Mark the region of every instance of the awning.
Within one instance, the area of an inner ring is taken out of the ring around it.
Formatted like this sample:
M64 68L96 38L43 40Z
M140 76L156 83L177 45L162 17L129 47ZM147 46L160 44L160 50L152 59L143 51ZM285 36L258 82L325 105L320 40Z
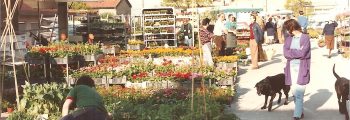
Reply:
M101 1L103 0L54 0L57 2L96 2Z
M242 12L249 13L255 11L263 11L263 9L261 8L224 8L222 9L218 9L221 11L225 13L237 13Z

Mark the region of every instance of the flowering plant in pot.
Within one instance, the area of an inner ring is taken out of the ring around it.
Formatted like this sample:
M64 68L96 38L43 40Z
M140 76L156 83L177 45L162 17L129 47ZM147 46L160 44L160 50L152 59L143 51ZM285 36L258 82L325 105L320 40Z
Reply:
M6 109L7 111L7 113L12 113L14 110L14 106L12 104L5 100L3 100L2 103L2 109Z

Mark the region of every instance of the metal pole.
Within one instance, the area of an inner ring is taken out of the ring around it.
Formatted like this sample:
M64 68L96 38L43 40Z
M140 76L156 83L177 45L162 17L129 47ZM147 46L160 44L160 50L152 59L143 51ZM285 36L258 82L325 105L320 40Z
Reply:
M40 30L41 26L41 21L40 17L41 19L40 10L40 5L39 0L37 0L37 5L38 9L37 7L38 19L38 30L39 28L38 33L38 39L40 43L41 44L42 44L41 39L41 35L40 34L41 28Z

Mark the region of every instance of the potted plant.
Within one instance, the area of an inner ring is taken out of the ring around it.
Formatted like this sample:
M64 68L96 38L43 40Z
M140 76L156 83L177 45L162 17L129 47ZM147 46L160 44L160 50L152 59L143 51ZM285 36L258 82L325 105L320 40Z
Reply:
M13 106L13 105L9 103L9 102L4 100L2 103L2 107L5 109L6 107L7 113L12 113L14 111Z

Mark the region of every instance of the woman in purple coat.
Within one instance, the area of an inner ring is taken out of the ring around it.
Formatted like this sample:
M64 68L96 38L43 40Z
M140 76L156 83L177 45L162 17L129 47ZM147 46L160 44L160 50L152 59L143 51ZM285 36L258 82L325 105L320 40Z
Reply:
M284 56L287 60L287 62L284 72L285 70L285 84L287 85L291 85L293 95L294 95L295 110L294 111L293 118L296 120L302 119L304 117L303 110L303 101L306 85L309 83L310 79L310 63L311 55L310 42L310 38L307 34L303 34L302 31L301 27L296 20L292 19L285 22L284 25L285 28L289 34L289 35L286 39L284 46Z

